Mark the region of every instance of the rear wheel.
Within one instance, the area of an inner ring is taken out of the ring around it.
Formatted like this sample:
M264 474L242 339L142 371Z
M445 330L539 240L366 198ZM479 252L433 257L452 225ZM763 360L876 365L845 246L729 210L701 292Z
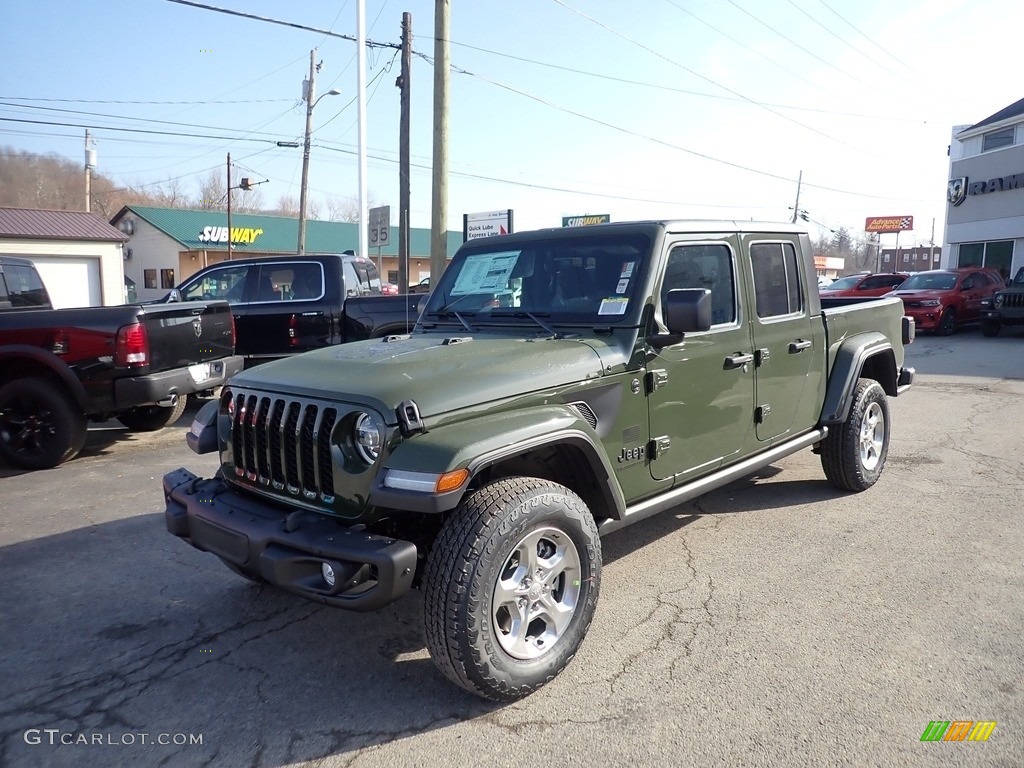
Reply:
M157 431L177 421L183 413L187 405L187 396L180 396L173 407L165 407L157 405L140 406L132 408L117 415L117 419L131 431Z
M556 483L529 477L501 479L470 494L444 524L431 553L424 579L424 612L426 644L437 667L453 682L472 693L496 701L511 701L530 694L554 678L572 660L584 638L596 608L600 577L600 542L594 521L584 502L570 490Z
M949 336L954 332L956 324L956 312L951 308L947 308L942 314L936 329L936 334L942 336Z
M888 402L885 392L876 380L861 378L855 387L852 404L846 421L831 430L821 444L821 463L827 478L840 489L857 492L870 488L880 477L887 457L890 429Z
M997 337L1001 330L1001 324L999 321L989 320L982 320L981 327L982 334L987 337Z
M86 437L86 418L66 394L53 384L41 379L18 379L0 387L0 454L9 464L23 469L34 470L51 468L74 457L83 447Z

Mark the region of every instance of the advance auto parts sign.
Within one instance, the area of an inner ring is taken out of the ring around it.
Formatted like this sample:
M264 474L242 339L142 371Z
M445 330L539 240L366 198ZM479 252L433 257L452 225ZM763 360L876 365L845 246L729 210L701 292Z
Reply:
M866 219L865 232L882 233L893 233L908 230L913 230L913 216L890 216L886 217L870 217Z
M265 232L262 228L239 228L231 227L231 244L247 244L252 243ZM206 226L198 237L198 241L206 243L228 243L228 227Z

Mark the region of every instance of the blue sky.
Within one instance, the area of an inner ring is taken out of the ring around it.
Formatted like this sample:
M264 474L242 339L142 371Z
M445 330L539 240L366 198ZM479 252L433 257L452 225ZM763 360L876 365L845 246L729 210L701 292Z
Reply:
M976 122L1021 98L1019 47L1011 42L1024 17L1020 0L592 0L476 0L452 3L449 228L460 229L462 214L512 208L517 229L560 225L562 215L610 213L613 220L672 217L787 220L802 170L801 206L821 229L845 227L857 234L868 215L914 215L916 231L902 235L901 244L929 241L932 218L941 243L951 127ZM328 199L358 196L355 43L159 0L106 0L94 3L37 0L3 6L0 38L5 64L0 86L0 118L89 125L97 141L99 171L121 183L146 184L178 177L188 191L231 151L237 174L270 180L260 187L267 205L286 195L298 197L302 149L278 148L273 142L301 140L306 112L299 96L313 46L323 64L317 92L337 87L343 95L323 98L316 108L310 191L323 210ZM368 50L368 186L372 202L398 208L398 58L391 48ZM430 226L432 63L414 55L412 75L412 225ZM214 5L355 35L356 2L211 0ZM402 11L413 15L414 50L433 59L433 3L426 0L365 0L368 40L398 44ZM81 160L84 128L0 121L0 145ZM111 126L231 137L216 139L112 131Z

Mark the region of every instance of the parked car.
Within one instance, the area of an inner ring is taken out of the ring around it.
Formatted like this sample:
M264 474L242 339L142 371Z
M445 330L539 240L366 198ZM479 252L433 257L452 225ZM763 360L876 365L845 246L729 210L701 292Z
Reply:
M878 297L888 293L905 281L911 275L904 273L874 273L872 274L859 274L842 277L834 281L827 287L821 290L820 295L824 297Z
M990 297L982 300L981 330L986 337L994 337L998 335L1004 325L1016 326L1024 325L1024 267L1021 267L1012 280L1007 283L1005 287L999 289Z
M934 331L938 335L950 335L959 325L980 321L983 302L1005 285L1002 276L997 270L975 267L924 271L911 276L891 294L902 299L907 315L915 319L917 329Z
M409 294L429 294L431 290L431 281L430 277L426 277L417 284L409 286Z
M601 535L665 511L813 445L826 477L842 491L864 492L880 478L890 441L889 401L912 384L914 371L903 364L912 326L897 299L818 299L809 236L790 224L660 221L540 230L463 243L434 289L413 334L315 351L242 373L197 415L186 441L198 454L219 451L216 473L204 480L183 467L162 477L167 530L249 580L271 584L322 605L358 611L381 608L420 585L426 646L443 675L470 692L502 702L524 697L553 679L575 656L597 608L601 574ZM641 592L649 578L634 572L634 587ZM316 646L326 676L332 660Z
M385 295L376 267L370 260L346 253L237 259L212 265L191 276L166 297L165 301L201 301L215 298L230 301L237 329L237 352L244 356L248 366L326 346L408 332L416 322L421 297Z
M74 457L84 445L88 420L105 421L115 417L132 431L154 431L181 417L189 394L211 391L242 370L242 358L233 355L233 325L228 303L222 301L200 302L189 305L126 305L53 310L45 287L32 262L0 255L0 457L13 466L30 470L51 468Z

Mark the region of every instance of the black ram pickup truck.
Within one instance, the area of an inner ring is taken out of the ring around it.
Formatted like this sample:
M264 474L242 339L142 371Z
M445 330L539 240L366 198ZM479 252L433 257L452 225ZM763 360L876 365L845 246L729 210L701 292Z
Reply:
M247 366L327 346L409 332L415 326L422 296L385 296L381 294L381 281L373 262L350 253L250 258L228 261L209 266L192 276L167 296L164 301L206 301L220 299L230 302L237 329L237 351L245 358Z
M13 466L30 470L50 468L74 457L85 443L87 420L102 421L115 417L131 430L153 431L179 419L185 407L188 394L211 391L242 369L242 358L233 354L234 335L230 307L225 301L179 305L138 305L53 309L44 285L31 261L4 256L0 258L0 459Z

